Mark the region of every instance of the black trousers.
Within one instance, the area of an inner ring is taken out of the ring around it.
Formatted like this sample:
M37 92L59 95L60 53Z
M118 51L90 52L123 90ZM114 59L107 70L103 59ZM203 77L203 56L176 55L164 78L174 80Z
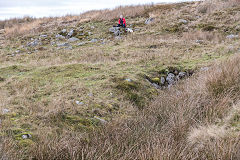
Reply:
M120 25L122 24L118 24L118 27L121 27L126 28L126 25L124 24Z

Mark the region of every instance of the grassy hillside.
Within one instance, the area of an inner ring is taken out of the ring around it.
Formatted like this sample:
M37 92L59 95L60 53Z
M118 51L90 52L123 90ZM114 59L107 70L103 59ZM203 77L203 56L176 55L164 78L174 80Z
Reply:
M240 159L240 121L239 117L240 67L239 47L240 15L240 4L238 0L212 1L142 6L132 6L120 7L113 10L91 11L78 16L68 16L64 17L35 19L31 18L17 19L0 22L0 58L0 158L5 159ZM126 18L128 27L133 29L134 33L124 33L116 37L108 29L116 25L119 14L124 14ZM188 76L167 87L166 81L162 86L161 78L165 78L170 74L177 74L184 71ZM70 37L79 38L75 41L70 41ZM147 19L151 19L150 24L145 23ZM72 36L67 36L72 30Z

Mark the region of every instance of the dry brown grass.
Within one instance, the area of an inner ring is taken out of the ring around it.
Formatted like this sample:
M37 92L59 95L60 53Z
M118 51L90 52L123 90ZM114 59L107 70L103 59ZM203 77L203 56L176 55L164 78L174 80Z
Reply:
M197 11L200 13L210 13L217 10L221 10L227 8L235 7L239 5L240 3L240 1L238 0L205 0L204 2L200 2L200 3L197 8Z
M204 43L204 41L208 41L217 43L221 43L225 38L226 37L222 37L224 36L218 33L210 32L198 31L194 31L196 32L187 32L183 33L183 37L181 37L185 40L190 41L194 40L194 41L198 40L202 40Z
M112 20L117 19L120 15L124 15L126 17L134 17L147 15L146 10L152 6L149 5L139 5L135 6L121 6L111 10L107 9L108 10L97 10L89 11L79 15L67 15L62 17L48 18L44 18L36 19L28 17L17 19L17 18L4 21L0 21L0 28L5 28L6 36L11 37L18 36L31 33L31 34L36 33L38 33L48 29L49 28L53 29L61 25L62 24L67 24L72 23L72 25L77 24L75 23L80 23L93 20L97 21L108 20Z

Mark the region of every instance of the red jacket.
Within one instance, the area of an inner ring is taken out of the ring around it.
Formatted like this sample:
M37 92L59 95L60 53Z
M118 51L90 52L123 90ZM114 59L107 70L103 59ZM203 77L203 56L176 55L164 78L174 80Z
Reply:
M126 22L125 18L122 18L123 24L125 24L126 27ZM121 26L121 17L118 22Z

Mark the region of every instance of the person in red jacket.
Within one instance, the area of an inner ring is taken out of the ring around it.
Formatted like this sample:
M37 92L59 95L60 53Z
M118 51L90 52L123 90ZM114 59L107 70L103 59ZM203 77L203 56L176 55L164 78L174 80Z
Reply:
M124 19L122 15L121 15L118 22L118 27L121 27L126 28L126 22L125 17Z

